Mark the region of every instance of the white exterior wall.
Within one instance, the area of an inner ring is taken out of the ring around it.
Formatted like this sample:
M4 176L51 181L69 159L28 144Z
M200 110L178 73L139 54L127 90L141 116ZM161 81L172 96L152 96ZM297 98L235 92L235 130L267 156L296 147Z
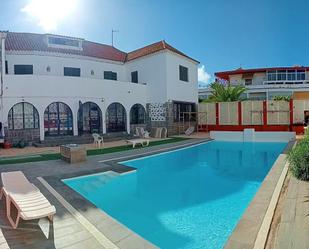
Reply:
M127 120L129 123L129 115L131 107L138 102L145 107L146 103L145 95L146 95L146 85L108 80L88 79L77 77L73 77L26 75L6 75L4 78L4 85L5 93L3 98L4 102L4 107L3 114L6 118L11 107L17 103L24 101L33 104L39 112L40 120L40 138L44 141L44 112L46 107L53 102L62 102L66 104L71 108L73 115L73 125L74 135L78 135L77 128L77 114L79 106L79 100L83 103L90 101L96 103L102 111L103 130L104 134L106 130L105 123L106 108L113 102L119 102L125 107L127 115ZM130 133L129 126L127 123L127 132ZM7 127L7 119L3 124Z
M183 101L197 103L198 99L198 77L197 79L198 74L197 72L198 68L198 64L184 57L178 55L171 52L166 53L167 67L167 101L170 101L174 100L179 101ZM179 65L181 65L188 68L188 82L179 80Z
M103 79L104 71L110 71L117 72L117 80L122 81L128 81L125 73L125 69L123 63L119 62L106 61L93 59L87 59L79 57L73 56L59 56L55 55L53 56L44 54L38 55L40 54L35 55L27 54L6 53L6 59L8 62L8 74L14 74L14 65L23 64L28 64L33 65L33 75L41 75L64 76L64 67L75 67L81 69L81 77L90 78ZM47 72L48 65L51 68L50 72ZM94 75L91 75L91 70L94 70Z
M166 52L161 52L147 56L142 57L133 61L131 61L125 64L126 68L126 76L128 81L131 81L131 72L138 71L138 81L141 83L147 83L147 88L146 99L147 103L163 103L167 101L167 73L168 73L166 65Z
M192 102L197 103L198 98L197 79L197 64L192 61L177 55L172 54L166 50L146 56L127 63L115 62L73 55L33 52L34 54L8 51L5 60L8 61L8 74L4 76L4 94L2 98L5 107L1 111L4 127L8 126L7 118L9 110L16 104L20 102L29 102L38 110L40 122L40 139L44 141L44 112L47 106L54 102L62 102L68 105L71 109L73 116L73 134L78 136L77 117L80 100L83 104L88 101L96 103L100 108L102 112L102 117L103 133L106 133L106 111L108 106L114 102L119 102L125 107L127 116L127 132L130 133L130 110L133 105L137 103L142 104L145 108L147 103L164 103L170 100L175 100ZM23 64L33 65L33 75L14 75L14 65ZM64 67L75 67L81 69L81 77L77 77L63 76ZM179 81L179 64L188 67L189 71L189 82L183 82ZM117 72L117 81L103 79L103 71L110 71ZM138 71L138 84L131 82L131 72ZM90 75L93 69L95 75ZM50 67L50 72L47 71L47 67Z

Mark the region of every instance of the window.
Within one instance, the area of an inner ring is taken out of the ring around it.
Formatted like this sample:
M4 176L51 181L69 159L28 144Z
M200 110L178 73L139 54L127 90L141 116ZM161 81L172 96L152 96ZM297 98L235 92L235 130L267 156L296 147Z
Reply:
M38 112L34 106L32 104L28 103L21 102L13 106L10 110L8 116L8 129L12 130L33 129L38 129L39 127L39 116Z
M195 105L194 103L178 102L174 102L174 122L178 122L187 121L194 121L194 114L191 114L190 116L189 112L195 112Z
M245 79L245 85L252 85L252 79Z
M104 79L113 80L117 80L117 73L116 72L108 71L104 71Z
M66 67L64 67L64 76L71 76L80 77L80 68Z
M80 41L78 40L71 39L60 37L48 37L48 43L50 44L66 46L76 47L80 47Z
M5 74L8 74L8 61L5 61Z
M181 81L185 81L188 82L188 68L183 66L179 65L179 78Z
M297 80L305 80L305 71L303 70L297 70Z
M267 77L268 81L276 81L276 71L268 71L267 73Z
M134 105L133 105L130 111L130 124L144 124L145 122L145 111L144 107L140 104L136 104Z
M296 80L296 75L295 70L288 70L287 73L287 80L291 81Z
M33 65L14 65L14 74L18 75L33 74Z
M45 109L44 116L44 126L45 136L52 136L73 135L73 117L72 112L69 106L64 103L60 102L53 102Z
M286 79L286 75L287 77L286 72L286 70L278 70L277 73L277 80L280 81L285 81Z
M131 82L136 83L138 83L138 71L133 71L135 72L131 72Z

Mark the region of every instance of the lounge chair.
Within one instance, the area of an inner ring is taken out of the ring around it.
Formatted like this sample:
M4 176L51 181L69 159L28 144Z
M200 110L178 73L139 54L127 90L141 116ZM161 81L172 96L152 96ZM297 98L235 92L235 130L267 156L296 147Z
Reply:
M104 145L104 142L103 137L96 133L93 133L92 136L94 140L94 142L92 142L100 148L101 144Z
M139 144L143 147L148 146L149 144L149 139L132 139L130 140L126 140L126 142L132 144L133 146L134 149L136 145Z
M161 138L165 139L166 137L167 139L167 128L163 127L161 131Z
M145 131L143 127L136 127L136 131L134 135L136 137L144 138L148 138L150 137L150 133L147 131Z
M38 188L28 181L24 174L20 171L14 171L12 172L5 172L1 173L1 180L2 178L3 187L1 188L0 199L2 199L3 195L6 197L6 207L7 217L10 223L15 230L18 225L21 217L24 220L31 220L47 217L51 222L56 211L55 207L48 201ZM13 220L11 216L11 202L16 208L18 213L15 222Z
M195 127L194 126L190 126L185 132L185 135L190 136L192 133L193 135L194 130L195 132Z
M155 127L157 128L152 128L151 133L152 137L157 138L161 138L162 128L160 127Z

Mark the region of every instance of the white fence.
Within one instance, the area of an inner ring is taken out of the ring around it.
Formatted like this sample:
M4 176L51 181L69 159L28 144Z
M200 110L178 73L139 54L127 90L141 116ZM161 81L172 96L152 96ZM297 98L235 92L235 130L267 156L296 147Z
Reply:
M267 117L267 125L289 125L290 123L290 103L286 101L266 101L266 108L264 108L264 101L242 101L241 104L241 116L239 118L239 107L238 109L239 102L222 102L218 103L218 115L219 125L239 125L239 119L241 118L241 123L243 125L266 125L263 122L265 114ZM200 124L212 125L216 125L216 103L199 103L199 112L206 112L206 119L200 120ZM301 116L303 121L303 108L299 111L299 106L305 106L309 108L309 102L304 104L303 102L295 101L294 109L298 109L295 115L299 120Z

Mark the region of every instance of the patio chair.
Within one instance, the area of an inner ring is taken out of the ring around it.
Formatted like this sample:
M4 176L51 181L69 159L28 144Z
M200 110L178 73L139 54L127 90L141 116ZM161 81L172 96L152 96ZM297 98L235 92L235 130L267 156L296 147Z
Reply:
M167 138L167 128L165 127L163 127L161 131L161 138L163 138L163 139Z
M48 201L38 188L28 181L24 174L20 171L14 171L12 172L5 172L1 173L1 177L3 185L2 189L1 187L0 199L2 199L3 195L6 197L6 207L7 217L10 223L15 230L18 225L21 217L24 220L31 220L47 217L51 222L56 211L55 207ZM16 208L18 213L15 222L13 220L11 216L11 202Z
M96 133L93 133L92 136L94 140L94 142L92 142L100 148L101 144L104 146L104 142L103 137Z
M145 131L143 127L136 127L136 132L134 136L144 138L148 138L150 137L150 133L147 131Z
M193 135L194 130L195 132L195 127L194 126L190 126L185 132L185 135L190 136L192 133Z
M143 147L148 146L150 141L148 140L150 139L133 139L129 140L126 140L127 144L129 143L132 144L132 145L134 149L136 145L139 144Z

